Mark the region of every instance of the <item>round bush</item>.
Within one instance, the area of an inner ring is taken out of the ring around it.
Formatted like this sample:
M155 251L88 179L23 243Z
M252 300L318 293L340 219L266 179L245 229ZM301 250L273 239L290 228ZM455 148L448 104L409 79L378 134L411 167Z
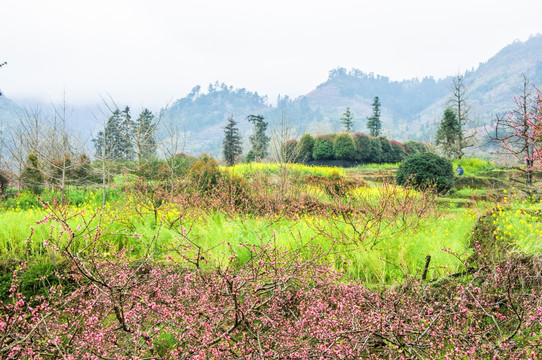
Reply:
M391 161L392 163L396 163L402 161L406 156L405 146L399 142L394 140L391 140L390 142L392 150L391 157Z
M409 155L400 165L397 171L397 184L402 185L407 183L424 189L430 186L435 186L438 192L445 192L451 189L453 185L454 176L452 164L449 160L443 158L435 154L426 152Z
M333 159L334 155L333 150L333 137L329 136L316 136L313 151L313 160L329 160Z
M380 141L379 138L371 137L370 140L371 149L370 152L369 159L368 161L372 163L381 163L383 151L382 150L382 146Z
M357 159L363 161L363 162L367 162L371 160L371 139L368 135L361 133L356 133L354 136L354 140L358 154L357 155Z
M197 190L205 192L208 191L214 187L220 179L222 175L220 171L218 162L211 156L206 154L202 154L189 168L189 176L192 184Z
M335 137L333 144L333 148L334 158L338 160L355 160L357 155L356 148L355 144L350 134L346 133L342 133Z
M393 161L392 147L390 142L386 137L382 136L381 136L377 138L380 142L382 151L379 163L392 163Z
M302 163L313 160L312 154L315 141L314 139L311 135L307 133L302 136L299 141L298 146L297 157L298 155L298 161Z

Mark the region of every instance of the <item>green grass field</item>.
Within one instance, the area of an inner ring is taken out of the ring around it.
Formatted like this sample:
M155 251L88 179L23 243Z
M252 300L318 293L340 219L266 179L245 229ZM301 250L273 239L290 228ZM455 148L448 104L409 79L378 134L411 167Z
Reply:
M398 231L391 226L376 234L367 229L363 239L353 241L355 235L348 224L316 213L307 213L297 216L238 214L234 215L215 210L211 212L194 211L193 215L185 216L171 227L171 220L179 216L179 210L172 204L163 203L158 209L159 221L155 221L154 214L148 208L130 208L129 194L122 195L121 190L111 193L106 208L100 209L101 193L95 191L71 190L72 204L68 206L71 227L75 229L90 220L92 226L107 226L107 244L120 248L130 249L131 256L137 257L149 251L158 259L175 258L175 247L190 239L206 255L205 263L220 264L234 253L240 263L246 260L246 245L272 241L284 249L300 249L300 255L310 259L317 252L322 259L352 279L359 279L369 284L391 284L400 283L410 276L419 277L424 268L426 256L431 256L428 278L438 278L461 270L471 252L471 231L481 215L491 212L496 226L496 239L505 242L517 252L533 255L542 253L541 203L520 199L511 189L498 195L505 199L497 205L489 200L471 200L480 195L488 195L492 189L468 189L457 190L451 198L441 198L435 212L421 218L415 226ZM37 199L27 192L17 197L8 198L3 203L3 209L0 213L0 258L20 261L45 263L52 260L52 250L43 245L60 236L61 227L59 223L37 224L50 213L41 207ZM236 165L227 171L248 177L255 173L278 177L280 166L272 164ZM292 175L348 176L344 169L290 165L286 168ZM351 189L348 196L376 199L383 194L382 185L374 184ZM488 169L488 162L463 161L462 165L470 169ZM305 190L320 199L330 197L306 185ZM363 175L363 170L356 169L356 175ZM371 174L372 168L368 166L366 174ZM75 246L84 247L82 242Z

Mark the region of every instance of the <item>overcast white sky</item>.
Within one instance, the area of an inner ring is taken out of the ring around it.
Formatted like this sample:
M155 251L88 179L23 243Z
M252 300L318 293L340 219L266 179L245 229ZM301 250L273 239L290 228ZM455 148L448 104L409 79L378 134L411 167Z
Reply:
M327 79L328 71L336 67L355 68L388 76L393 80L427 76L442 77L462 72L486 61L503 47L517 39L524 41L531 35L542 32L542 0L497 1L493 0L351 0L264 0L177 0L127 1L115 0L1 0L0 5L0 62L7 61L8 65L0 69L0 87L7 97L17 100L32 98L57 101L65 90L68 101L73 104L96 103L109 94L119 103L134 106L160 106L186 95L193 86L218 81L267 95L273 102L278 93L295 97L306 93Z

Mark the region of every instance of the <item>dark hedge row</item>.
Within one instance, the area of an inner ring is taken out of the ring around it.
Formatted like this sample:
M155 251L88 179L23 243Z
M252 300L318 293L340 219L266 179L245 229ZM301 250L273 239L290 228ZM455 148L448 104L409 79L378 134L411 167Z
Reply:
M389 140L384 136L374 137L361 133L357 133L353 135L346 133L340 134L331 134L321 135L314 137L309 134L304 134L299 141L295 140L288 141L284 146L284 150L290 154L289 158L293 158L295 162L304 163L308 163L314 161L329 161L336 160L349 161L359 163L396 163L401 161L411 154L418 153L427 152L427 147L424 143L412 141L404 143L393 140Z

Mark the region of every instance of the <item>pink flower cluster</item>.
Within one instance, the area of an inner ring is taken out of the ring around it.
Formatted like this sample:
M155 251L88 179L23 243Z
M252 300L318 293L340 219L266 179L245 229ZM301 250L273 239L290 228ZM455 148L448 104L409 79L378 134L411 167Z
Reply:
M77 263L77 270L64 279L76 289L68 293L62 286L52 287L48 298L24 299L18 289L16 276L11 293L12 301L1 304L0 331L0 357L8 359L44 359L55 358L78 359L238 359L260 359L271 358L292 359L427 358L431 359L484 358L508 359L517 358L538 358L542 343L542 294L527 287L529 268L519 264L506 263L492 271L484 270L476 273L469 284L448 280L433 284L413 281L399 288L370 290L358 282L341 280L340 275L312 262L303 262L295 252L282 251L270 245L247 247L251 260L240 266L233 257L229 264L204 270L186 266L145 262L131 263L122 252L107 260Z

